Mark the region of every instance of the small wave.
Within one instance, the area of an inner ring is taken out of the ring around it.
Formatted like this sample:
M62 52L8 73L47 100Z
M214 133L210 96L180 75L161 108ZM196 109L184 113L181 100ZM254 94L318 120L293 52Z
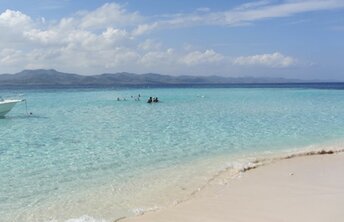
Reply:
M178 205L194 197L198 193L204 189L214 181L223 181L218 184L227 184L228 180L240 177L243 173L257 168L277 161L290 159L300 157L320 155L327 155L340 153L344 153L344 148L335 147L317 148L311 147L311 150L306 150L289 152L284 154L275 154L275 156L253 157L242 159L237 160L229 163L225 168L219 171L207 180L207 182L190 193L190 195L184 199L179 200L174 202L174 206ZM145 215L144 214L160 210L160 208L156 206L149 208L136 208L131 211L137 216ZM126 218L124 217L116 220L116 222ZM222 180L219 180L222 176L226 177Z
M308 156L319 155L333 154L340 153L344 152L344 148L340 148L338 149L324 149L316 150L301 152L294 153L281 158L279 159L288 159L296 157Z
M86 215L79 217L80 218L69 219L64 222L108 222L107 220L101 219L96 219L92 217Z
M294 152L287 154L281 154L277 156L270 157L254 158L253 160L240 162L240 161L229 164L229 166L222 171L220 172L231 170L233 170L239 173L240 172L245 172L256 168L276 161L290 159L298 157L312 156L319 155L327 155L340 153L344 152L344 148L334 148L330 147L328 148L324 148L308 150L303 150Z
M136 208L132 210L135 215L143 215L145 213L159 210L160 208L157 206L153 206L155 207L143 208Z
M314 147L310 150L295 151L282 154L281 153L273 156L251 157L243 159L236 160L227 164L227 166L208 179L206 183L199 187L189 194L189 196L183 199L174 202L174 206L178 205L190 199L209 185L214 181L219 182L218 184L226 184L230 180L239 177L244 173L251 170L258 168L258 167L267 165L278 161L301 157L321 155L328 155L340 153L344 153L344 148L338 147L330 147L314 149ZM140 216L145 214L153 212L158 211L165 207L152 206L154 207L141 207L132 209L133 214L136 216ZM70 219L63 222L110 222L103 219L98 219L85 215L78 218ZM118 222L128 217L121 217L110 221ZM54 220L48 222L59 222Z
M198 193L204 189L214 181L218 180L220 178L225 174L225 179L219 184L227 184L228 180L233 179L239 177L246 172L257 168L277 161L290 159L300 157L322 155L328 155L340 153L344 153L344 148L334 147L327 147L325 148L319 148L317 149L313 148L310 150L304 150L290 153L286 154L280 154L276 156L264 157L260 157L262 158L257 157L247 158L242 160L238 160L230 163L223 169L219 171L210 178L208 180L205 184L192 192L189 197L183 200L177 201L175 205L177 205L190 199ZM141 213L144 214L145 212Z

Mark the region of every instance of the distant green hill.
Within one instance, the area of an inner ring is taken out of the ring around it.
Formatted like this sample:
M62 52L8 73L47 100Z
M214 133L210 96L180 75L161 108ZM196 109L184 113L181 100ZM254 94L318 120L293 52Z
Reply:
M144 74L139 74L127 73L125 72L112 74L108 73L97 75L86 76L82 75L59 72L53 69L45 70L47 69L38 69L36 70L24 70L15 74L4 74L0 75L0 86L53 86L57 87L59 86L63 87L74 86L157 86L180 85L194 85L217 84L257 83L291 83L302 82L302 80L278 78L266 78L244 77L240 77L236 78L232 77L208 76L173 76L150 73Z

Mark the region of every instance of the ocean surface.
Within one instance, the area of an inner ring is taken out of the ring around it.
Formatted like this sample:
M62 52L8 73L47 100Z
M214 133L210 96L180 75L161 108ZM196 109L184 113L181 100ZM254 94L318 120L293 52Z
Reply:
M263 87L193 88L82 89L0 89L0 97L26 98L30 117L26 113L25 103L18 104L6 117L0 120L0 220L4 222L14 221L41 222L113 221L118 218L136 215L143 212L171 206L189 198L219 172L226 168L236 168L248 163L253 157L290 152L319 147L334 146L341 144L344 137L344 91L339 83L313 87L306 85L295 87L284 84ZM162 102L150 105L145 102L149 96L157 96ZM140 94L141 101L134 100ZM123 101L115 101L118 96Z

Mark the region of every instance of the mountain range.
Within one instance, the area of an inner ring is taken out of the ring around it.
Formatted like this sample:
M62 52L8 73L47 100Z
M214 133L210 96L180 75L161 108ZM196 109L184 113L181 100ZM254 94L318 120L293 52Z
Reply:
M17 86L28 87L32 86L33 87L51 87L96 86L112 87L113 86L162 86L185 85L200 85L223 84L234 84L267 83L295 83L302 82L302 80L278 78L267 78L245 77L232 77L210 76L190 76L186 75L178 76L174 76L150 73L142 74L137 74L124 72L118 73L107 73L89 76L67 73L59 72L53 69L38 69L34 70L24 70L18 73L12 74L0 74L0 86L6 87Z

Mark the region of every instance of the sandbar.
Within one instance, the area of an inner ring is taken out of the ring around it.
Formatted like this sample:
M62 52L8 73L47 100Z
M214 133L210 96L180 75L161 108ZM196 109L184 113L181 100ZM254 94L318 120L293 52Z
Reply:
M282 159L273 162L242 173L235 178L228 179L225 173L210 183L206 188L195 194L193 198L177 205L154 212L148 212L143 215L125 219L120 221L129 222L239 222L325 222L329 221L334 222L340 222L344 221L344 153L336 153L334 154L312 155L300 156Z

